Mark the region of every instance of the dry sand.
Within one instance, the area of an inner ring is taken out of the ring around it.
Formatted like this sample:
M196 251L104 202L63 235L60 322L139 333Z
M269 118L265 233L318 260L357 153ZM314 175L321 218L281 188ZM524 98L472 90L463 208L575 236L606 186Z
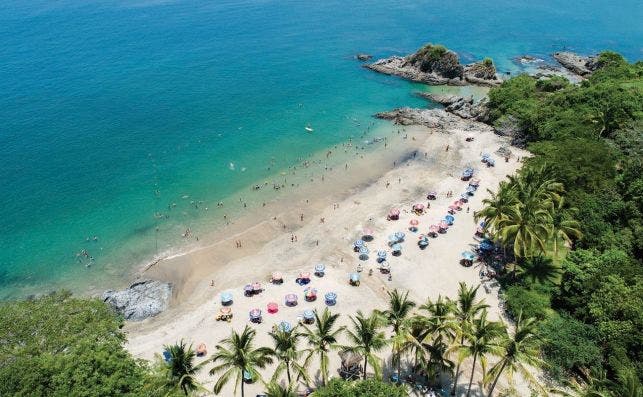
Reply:
M360 310L364 312L386 308L386 291L395 288L409 291L412 299L419 303L440 296L456 297L459 281L475 286L481 282L478 267L465 268L460 265L461 252L473 248L476 225L472 214L482 208L482 201L506 176L515 173L521 164L516 159L525 157L527 153L512 147L512 156L508 163L493 152L508 145L506 139L498 136L486 125L459 119L442 111L434 111L444 128L406 127L405 145L418 150L418 155L374 178L338 195L319 194L314 204L307 209L302 223L298 211L283 213L277 221L255 217L255 222L239 221L235 234L206 248L160 263L148 275L170 280L179 286L175 304L169 311L153 319L127 325L128 349L137 357L149 359L162 351L162 346L183 339L195 345L204 342L210 355L219 340L228 336L232 329L239 331L249 324L248 311L253 308L263 309L263 324L251 324L257 331L257 344L271 346L268 332L274 324L284 320L296 324L304 309L324 309L323 295L331 290L338 294L337 305L330 310L341 314L340 324L349 325L349 316ZM467 183L460 180L461 171L468 166L474 167L482 183L475 195L456 216L456 221L447 233L431 240L427 249L421 251L417 245L418 235L443 218L449 205L465 190ZM377 270L376 250L387 249L387 236L397 231L406 232L406 238L401 257L388 257L392 270L392 282ZM303 301L303 288L294 281L300 271L312 272L316 263L326 264L326 275L322 278L313 276L310 285L318 290L320 299L312 303ZM375 238L368 244L370 259L362 262L352 250L352 242L360 237L363 227L372 228ZM225 291L232 292L234 317L231 323L214 321L220 305L220 294ZM491 306L490 315L495 318L502 317L495 285L487 294L482 287L478 295ZM427 203L426 194L430 189L440 193L425 215L416 216L410 212L414 203ZM262 282L266 291L251 298L243 297L243 285L254 281ZM360 287L349 286L348 277L360 262L364 266ZM268 284L267 279L272 271L282 271L285 282L281 285ZM286 293L298 293L300 303L295 307L283 306ZM496 157L496 166L488 169L480 160L483 151ZM387 210L394 207L402 209L400 220L386 221ZM336 376L340 360L335 352L331 354L330 376ZM471 363L464 364L459 386L465 390ZM202 370L198 378L211 390L215 379ZM246 386L246 393L253 396L264 390L260 383ZM407 229L412 218L420 220L419 233L412 233ZM265 309L268 302L279 303L279 313L268 314ZM291 208L298 206L302 197L292 195ZM233 396L231 383L220 395ZM234 240L241 240L244 248L234 248ZM311 367L311 377L317 377L317 367ZM262 372L267 376L272 375L272 367ZM390 355L383 351L388 368ZM469 136L476 138L472 143L464 140ZM297 235L297 242L291 242L292 233ZM478 372L473 384L481 380ZM370 268L374 269L373 276L367 275ZM503 379L498 390L507 384ZM284 231L281 221L289 225ZM445 197L450 190L454 197Z

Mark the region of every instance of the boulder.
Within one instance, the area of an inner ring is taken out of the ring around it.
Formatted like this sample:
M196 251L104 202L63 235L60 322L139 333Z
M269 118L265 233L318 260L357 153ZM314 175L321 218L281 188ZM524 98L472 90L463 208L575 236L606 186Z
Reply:
M571 72L580 76L587 76L600 67L597 56L582 56L572 52L557 52L552 55L562 66Z
M360 53L356 55L356 59L360 61L368 61L368 60L372 59L372 55L361 53Z
M129 288L119 291L108 290L103 293L103 301L107 303L127 320L136 321L140 321L158 314L167 309L172 295L172 284L153 280L143 280L134 283Z

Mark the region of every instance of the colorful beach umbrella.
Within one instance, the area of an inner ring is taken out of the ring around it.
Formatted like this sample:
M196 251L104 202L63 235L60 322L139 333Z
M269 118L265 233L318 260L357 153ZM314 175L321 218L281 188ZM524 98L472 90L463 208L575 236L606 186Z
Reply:
M290 332L292 328L291 324L289 322L285 321L281 321L278 327L279 327L280 330L284 332Z
M304 296L308 298L314 297L317 296L317 290L309 287L304 290Z
M280 272L273 272L272 275L272 280L282 280L283 278L282 273Z
M233 298L232 294L228 292L225 292L221 294L221 302L223 303L227 303L232 302Z
M314 312L311 310L308 309L303 312L303 318L309 320L315 319L314 318Z
M295 294L290 293L285 296L285 301L288 303L293 303L297 302L297 295Z
M262 286L261 283L257 282L253 282L251 286L252 286L253 291L260 291L262 290Z
M308 272L301 272L299 275L299 279L303 279L305 280L310 279L310 273Z
M396 208L392 208L389 212L389 215L395 216L399 216L400 214L400 210Z
M452 225L454 223L455 219L456 218L452 215L446 215L445 218L446 223L450 225Z
M324 297L326 301L335 301L337 298L337 294L333 292L329 292L325 294Z
M409 224L412 226L418 226L419 224L419 220L415 219L413 219L409 221Z
M249 311L249 317L252 319L257 319L261 317L261 310L257 308L255 308Z
M364 246L364 241L360 239L358 240L357 240L353 243L354 247L359 248L363 246Z
M462 253L462 257L466 260L467 260L471 261L475 259L475 254L469 251L465 251L463 252Z
M402 250L402 246L401 245L396 243L397 244L394 244L391 248L393 252L400 252Z
M370 251L369 250L367 247L361 247L359 250L360 255L368 255Z
M389 263L387 262L382 262L380 265L380 269L385 271L390 270L391 267Z
M405 237L405 233L398 231L399 232L395 232L394 236L396 237L398 241L402 241Z
M223 315L227 315L231 313L232 311L233 310L229 307L222 307L219 309L219 313Z
M427 199L430 200L432 200L436 198L437 196L437 192L435 191L429 191L427 195Z
M416 211L423 211L425 207L425 205L421 203L417 203L413 205L412 209Z
M396 234L392 234L388 236L388 239L389 243L394 243L398 242L398 238L394 235Z
M444 220L440 222L438 226L440 230L441 229L445 229L444 230L448 229L449 224L445 221Z
M268 313L277 313L278 311L278 304L274 302L271 302L267 304L267 309Z
M382 250L378 250L380 251L377 251L377 257L381 259L385 259L387 256L387 252Z
M360 275L357 273L351 273L350 275L350 279L352 282L356 282L360 280Z
M325 271L325 265L321 263L320 263L315 266L315 272L321 273Z
M439 229L439 226L437 225L432 225L429 227L429 231L432 233L437 233Z

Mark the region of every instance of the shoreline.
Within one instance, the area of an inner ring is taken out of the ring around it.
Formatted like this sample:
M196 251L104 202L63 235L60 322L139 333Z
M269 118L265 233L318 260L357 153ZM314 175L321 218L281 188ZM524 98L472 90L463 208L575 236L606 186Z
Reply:
M482 168L479 162L479 152L494 152L501 147L509 146L506 138L494 134L493 129L485 124L461 119L440 110L431 110L431 114L439 115L442 122L434 127L407 127L409 142L421 154L392 169L383 170L368 183L361 183L339 196L332 196L326 204L314 203L319 215L304 218L306 222L298 222L299 212L290 213L286 223L297 225L298 244L290 241L290 233L265 221L246 231L248 237L255 237L258 241L244 250L203 250L166 263L165 274L178 280L182 286L171 308L155 317L136 323L127 323L128 349L136 357L149 359L161 351L163 344L173 343L182 338L195 345L204 342L210 350L233 329L238 330L248 323L247 314L250 308L264 308L268 301L278 302L281 310L275 315L264 314L264 323L250 325L258 330L257 343L269 345L268 331L274 323L284 320L295 323L304 308L323 309L323 298L312 303L302 302L295 308L281 307L284 294L303 290L292 281L300 271L311 271L315 263L326 263L327 275L322 278L313 277L311 285L319 290L321 296L331 290L339 295L338 304L331 309L341 314L340 323L344 325L357 308L364 311L385 307L386 291L393 288L408 290L410 298L421 304L428 297L435 300L438 295L455 297L459 281L474 285L480 282L479 269L462 267L458 264L461 252L470 249L475 228L473 212L480 209L489 189L496 189L499 181L514 173L522 165L515 159L529 154L512 146L513 155L509 163L499 161L495 168ZM420 231L444 215L451 198L444 197L447 190L458 194L465 184L458 177L465 165L476 168L482 181L481 187L469 203L470 211L457 213L457 222L446 234L432 240L425 251L416 246L417 236L407 231L411 204L424 201L428 189L437 189L440 198L432 203L427 215L420 216ZM402 255L390 259L393 279L389 281L378 272L368 277L366 269L375 267L374 251L385 248L386 236L396 230L404 230L408 235ZM369 246L372 258L364 262L357 259L350 246L364 226L373 229L376 238ZM232 307L235 315L231 324L215 321L214 317L220 305L218 300L221 292L233 292L235 302ZM496 286L490 286L490 293L480 292L491 307L489 316L502 318ZM242 292L243 285L255 281L263 282L266 290L257 297L245 298ZM349 287L346 276L361 262L365 269L360 287ZM271 271L281 271L284 275L285 284L278 286L265 283ZM389 222L383 218L391 206L402 209L401 221ZM201 372L198 377L209 389L214 379ZM339 366L339 358L331 353L331 374ZM249 385L248 393L260 392L261 386ZM466 136L474 136L474 142L464 142ZM313 366L310 373L314 378L317 368ZM317 217L323 217L326 221L322 224Z

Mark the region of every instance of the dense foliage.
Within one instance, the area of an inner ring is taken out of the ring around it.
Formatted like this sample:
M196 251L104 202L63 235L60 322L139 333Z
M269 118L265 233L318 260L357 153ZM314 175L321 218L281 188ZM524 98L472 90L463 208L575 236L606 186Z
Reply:
M319 389L314 392L313 396L318 397L407 397L408 394L405 388L389 383L376 380L347 381L340 379L333 379L326 386Z
M513 193L489 201L483 217L493 222L490 231L501 245L514 251L518 271L507 270L503 280L508 311L516 313L520 310L543 321L539 329L545 341L542 346L552 374L558 377L569 375L587 379L586 374L606 373L607 378L602 387L618 391L618 381L628 375L628 382L638 382L643 376L642 350L643 328L643 175L643 63L629 64L618 54L607 52L600 55L600 68L579 85L573 85L558 77L538 80L525 75L512 78L490 92L490 114L493 122L499 125L514 124L534 156L528 159L518 178L505 186L504 191ZM522 247L516 247L516 239L502 233L507 219L516 217L514 205L526 207L528 203L519 197L525 183L534 172L561 184L542 206L535 205L531 211L531 231L524 236L533 241ZM560 254L553 253L556 243L563 242L552 232L556 229L568 232ZM506 220L494 225L492 215Z
M107 306L98 300L76 299L65 293L59 293L37 299L19 302L5 303L0 306L0 396L108 396L143 395L145 368L134 360L122 347L124 336L119 330L121 323Z

